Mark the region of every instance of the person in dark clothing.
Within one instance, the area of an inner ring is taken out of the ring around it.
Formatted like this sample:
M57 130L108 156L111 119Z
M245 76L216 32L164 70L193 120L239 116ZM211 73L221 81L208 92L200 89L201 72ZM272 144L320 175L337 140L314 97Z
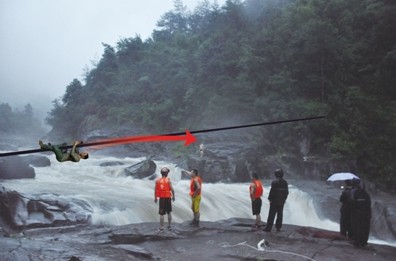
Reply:
M351 224L351 220L352 190L352 180L345 180L345 187L340 197L340 201L342 204L340 210L340 234L347 238L352 238Z
M283 169L277 169L274 173L276 178L272 181L268 199L270 203L270 208L267 220L267 224L263 231L269 232L271 231L275 217L276 215L276 221L275 226L278 232L281 229L283 221L283 211L284 205L289 193L288 189L288 185L287 181L283 179Z
M353 244L357 247L364 247L367 243L369 237L371 216L372 215L371 208L371 200L370 196L366 191L363 183L361 183L359 179L353 179L352 183L354 187L352 193L352 207L351 214L352 234Z

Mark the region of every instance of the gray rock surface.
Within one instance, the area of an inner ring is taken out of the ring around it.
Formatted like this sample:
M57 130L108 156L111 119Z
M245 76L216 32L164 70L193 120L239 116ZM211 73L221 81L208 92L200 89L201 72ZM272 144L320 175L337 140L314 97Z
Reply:
M124 169L124 171L127 176L131 176L135 178L145 178L150 176L154 174L156 169L156 165L154 161L150 159L147 159L145 160L130 166Z
M23 157L22 158L26 163L35 167L46 167L51 165L50 161L47 157L40 155L35 155L31 154Z
M11 235L7 237L0 237L0 260L11 260L15 261L30 260L104 260L187 260L191 261L198 260L284 260L347 261L351 260L368 261L386 261L393 260L396 253L396 248L383 245L370 244L364 248L356 248L346 240L340 237L338 233L314 228L285 225L280 232L273 232L267 233L260 230L252 230L251 225L255 221L247 219L230 219L225 221L211 222L201 222L200 227L192 227L186 222L173 225L173 229L158 233L158 223L149 223L133 224L122 226L87 226L83 225L54 228L29 229L22 234Z
M22 157L16 156L10 156L12 157L8 157L0 158L0 179L14 179L31 178L35 178L35 172L33 167L29 166L29 164L25 161L24 161Z
M77 199L72 199L67 201L58 195L52 195L50 194L34 196L25 196L15 191L8 190L3 187L0 187L0 226L5 234L6 235L25 231L32 228L49 227L54 227L67 225L84 224L88 224L90 221L92 210L90 206L85 201Z

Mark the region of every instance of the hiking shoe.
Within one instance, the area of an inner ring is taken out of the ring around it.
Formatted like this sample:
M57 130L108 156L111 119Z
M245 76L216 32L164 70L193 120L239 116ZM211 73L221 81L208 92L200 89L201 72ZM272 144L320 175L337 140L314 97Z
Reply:
M253 224L251 228L254 230L255 230L259 229L259 225L255 224L254 225Z
M190 224L192 226L199 226L199 221L197 221L193 220Z
M168 230L172 230L172 229L171 225L169 225L167 226Z
M158 232L162 233L163 231L164 233L164 228L162 227L161 226L158 230Z

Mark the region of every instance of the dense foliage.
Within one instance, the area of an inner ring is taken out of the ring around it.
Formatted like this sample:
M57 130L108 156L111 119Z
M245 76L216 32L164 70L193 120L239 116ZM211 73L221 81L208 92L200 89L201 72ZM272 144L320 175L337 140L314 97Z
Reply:
M34 112L33 108L30 104L26 104L23 111L14 110L8 103L0 103L0 133L8 135L12 134L17 135L29 135L33 134L43 133L43 128L39 120L34 117Z
M393 135L396 131L396 73L396 5L394 1L384 0L230 0L222 7L203 0L193 12L186 10L181 1L176 0L174 10L164 13L150 39L143 41L139 36L120 40L115 48L104 43L104 53L97 65L85 75L85 84L75 79L70 83L62 100L56 101L48 119L53 131L64 135L75 136L88 129L127 124L139 126L158 133L225 125L232 122L243 124L274 119L288 119L309 116L326 115L326 119L308 124L295 124L287 128L273 127L269 129L280 150L302 153L296 144L308 137L310 146L305 155L321 155L333 160L341 160L353 162L360 173L395 190L396 186L394 152L396 141Z

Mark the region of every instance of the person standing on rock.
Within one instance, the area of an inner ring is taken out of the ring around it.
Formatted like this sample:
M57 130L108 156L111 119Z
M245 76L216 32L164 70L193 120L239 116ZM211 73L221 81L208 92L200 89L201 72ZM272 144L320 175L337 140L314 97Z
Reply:
M171 213L172 211L172 202L171 200L175 201L175 193L170 179L168 176L170 170L165 167L161 169L161 173L162 177L157 179L155 183L154 196L154 202L157 203L159 197L159 206L160 224L159 231L162 232L164 231L164 217L166 213L168 217L168 229L170 230L172 229L171 225L172 217Z
M203 143L202 142L199 146L200 157L202 158L204 155L204 151L205 147Z
M257 172L252 175L253 178L249 188L250 195L252 206L252 214L256 216L256 220L254 226L252 227L256 229L260 227L261 220L261 216L260 214L261 212L262 200L261 198L263 194L263 186L261 181L260 181Z
M191 208L193 212L193 221L189 224L193 226L197 226L199 225L200 217L200 206L201 198L202 184L202 180L200 176L198 175L198 171L197 169L193 169L190 171L184 171L191 177L190 186L190 192L189 194L191 198L192 202Z
M340 201L342 204L340 210L340 234L347 238L351 239L352 237L351 224L351 218L352 196L352 181L350 180L345 180L345 187L340 197Z
M352 192L352 205L351 214L352 234L352 238L354 246L358 247L362 247L366 246L369 237L371 217L372 213L371 206L371 200L370 195L366 192L364 184L358 179L353 179L352 184L354 188Z
M269 232L271 231L275 217L276 215L276 221L275 226L278 232L280 231L282 226L283 220L283 211L284 205L289 193L288 189L288 185L287 181L282 178L284 174L282 169L278 169L274 171L275 178L271 184L271 188L269 194L268 199L270 203L270 208L267 220L267 224L263 231Z

